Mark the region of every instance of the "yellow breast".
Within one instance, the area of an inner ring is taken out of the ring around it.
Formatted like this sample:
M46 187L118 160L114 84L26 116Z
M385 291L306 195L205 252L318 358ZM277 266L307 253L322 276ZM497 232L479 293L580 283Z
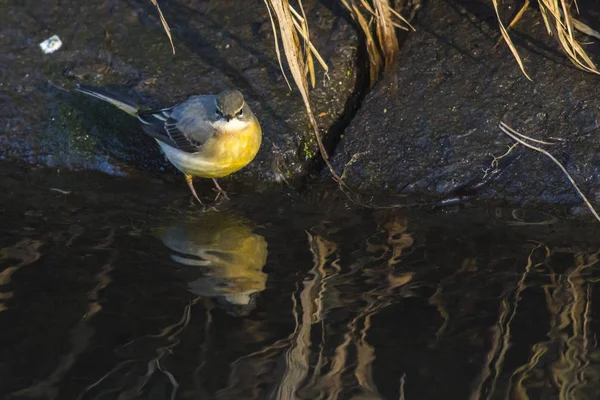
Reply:
M174 148L158 141L169 161L183 173L205 178L220 178L231 174L241 169L250 163L255 157L261 145L262 135L260 124L256 120L243 129L234 131L225 131L207 141L201 153L190 154Z
M218 135L210 139L205 143L201 152L192 154L177 149L157 140L165 155L173 165L183 173L205 178L220 178L231 174L241 169L250 163L255 157L260 147L262 139L262 133L260 125L256 119L245 128L232 131L223 131Z
M241 131L231 132L223 132L210 143L206 143L203 154L206 160L211 162L213 166L212 170L208 170L196 176L211 178L216 178L226 176L241 169L250 163L255 157L261 145L262 135L260 126L258 122Z

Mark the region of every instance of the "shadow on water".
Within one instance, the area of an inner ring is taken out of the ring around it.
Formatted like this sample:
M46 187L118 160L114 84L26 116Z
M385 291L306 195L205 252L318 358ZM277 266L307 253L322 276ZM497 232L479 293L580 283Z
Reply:
M128 180L90 172L27 171L0 165L1 212L0 239L0 397L12 399L420 399L595 399L600 388L600 361L596 346L598 258L600 251L600 229L594 223L559 219L536 210L515 210L484 206L437 210L425 209L368 210L352 208L335 195L335 188L323 188L318 196L301 198L284 192L240 194L206 214L190 204L186 187L158 182Z

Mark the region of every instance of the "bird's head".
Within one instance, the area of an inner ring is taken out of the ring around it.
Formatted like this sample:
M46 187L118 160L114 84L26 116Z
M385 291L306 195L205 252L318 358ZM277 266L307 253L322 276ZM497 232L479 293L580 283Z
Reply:
M213 124L217 129L227 131L234 131L246 128L252 122L252 113L248 105L247 105L241 92L237 90L228 90L220 93L216 96L215 107L215 121Z

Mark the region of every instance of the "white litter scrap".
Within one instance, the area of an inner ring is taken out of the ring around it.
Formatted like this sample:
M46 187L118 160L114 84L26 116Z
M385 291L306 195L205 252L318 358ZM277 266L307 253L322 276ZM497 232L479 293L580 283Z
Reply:
M58 36L57 35L53 35L53 36L40 43L40 47L45 54L49 54L54 52L58 50L62 46L62 42Z

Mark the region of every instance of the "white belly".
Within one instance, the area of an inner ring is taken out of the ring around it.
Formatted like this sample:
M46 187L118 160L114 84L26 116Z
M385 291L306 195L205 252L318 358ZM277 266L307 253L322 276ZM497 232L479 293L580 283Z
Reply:
M210 178L218 178L226 176L238 170L243 166L237 163L231 164L224 160L219 160L212 157L208 157L200 153L191 154L177 149L157 140L166 157L177 169L183 173L199 177Z
M210 171L216 169L214 163L205 159L199 154L192 154L179 150L164 143L158 140L156 140L160 146L166 157L176 168L185 174L193 174L198 176L202 176L202 173L198 174L198 172Z

